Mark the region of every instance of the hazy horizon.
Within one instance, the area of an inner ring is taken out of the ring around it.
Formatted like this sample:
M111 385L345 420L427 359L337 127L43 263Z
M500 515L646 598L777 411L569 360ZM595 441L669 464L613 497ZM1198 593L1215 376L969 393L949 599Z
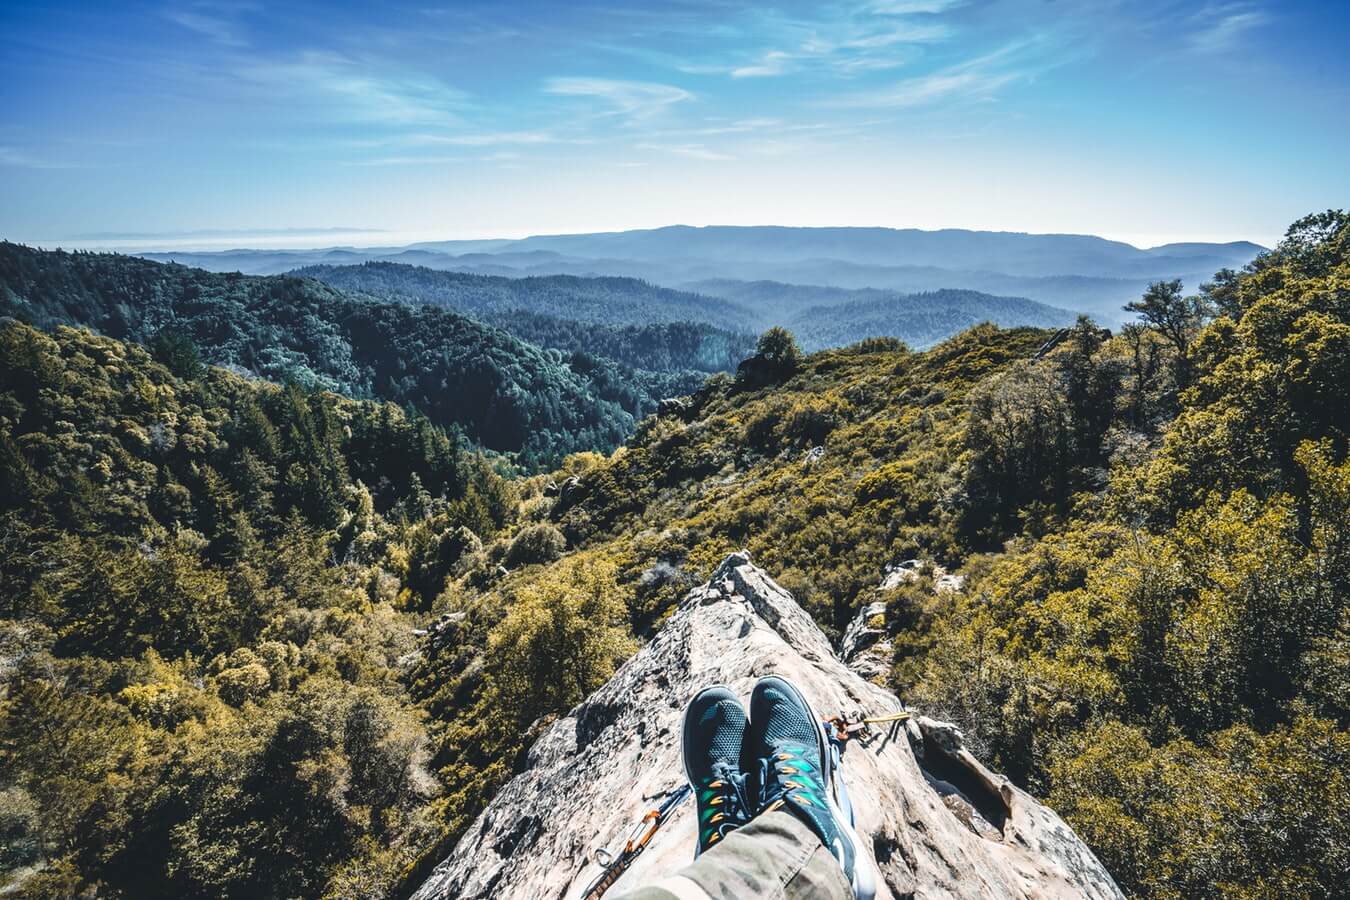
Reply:
M1079 234L1127 244L1143 251L1170 244L1190 242L1218 244L1248 241L1268 248L1279 242L1280 233L1263 236L1174 234L1168 235L1108 234L1081 232L1039 232L1026 229L988 229L964 226L928 228L918 226L830 224L736 223L715 222L694 224L679 222L665 225L636 228L599 228L565 232L534 232L527 229L516 232L486 234L470 232L422 231L415 232L351 227L221 230L204 230L179 233L111 233L77 234L53 238L24 239L0 234L0 238L35 246L130 253L149 252L224 252L244 250L277 251L295 250L392 248L444 241L512 241L530 237L654 230L669 227L738 227L843 228L937 231L945 230L1038 235Z

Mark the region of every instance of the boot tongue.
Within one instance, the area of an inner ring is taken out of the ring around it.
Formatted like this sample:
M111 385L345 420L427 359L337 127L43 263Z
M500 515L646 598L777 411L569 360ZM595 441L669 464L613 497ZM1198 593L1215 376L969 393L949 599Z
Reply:
M775 756L769 756L759 760L757 783L759 801L758 805L761 809L778 800L785 798L788 792L787 788L783 786L779 770L775 764Z

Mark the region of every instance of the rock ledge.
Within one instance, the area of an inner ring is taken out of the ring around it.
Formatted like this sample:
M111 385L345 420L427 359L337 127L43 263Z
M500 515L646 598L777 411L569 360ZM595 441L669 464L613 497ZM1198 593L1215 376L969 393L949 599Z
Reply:
M743 552L729 556L706 584L691 591L657 636L618 670L612 680L544 732L529 753L526 770L510 781L415 894L415 900L467 900L471 898L575 898L600 869L590 859L595 846L616 847L652 802L643 800L683 782L678 730L684 705L698 688L720 682L745 695L762 674L780 673L800 685L822 716L857 712L876 717L902 709L896 697L846 668L807 613ZM954 726L917 716L864 744L849 744L843 774L856 810L858 833L868 840L882 877L877 898L1123 897L1113 881L1088 848L1056 814L971 757ZM685 802L611 891L611 897L688 863L694 844L693 804Z

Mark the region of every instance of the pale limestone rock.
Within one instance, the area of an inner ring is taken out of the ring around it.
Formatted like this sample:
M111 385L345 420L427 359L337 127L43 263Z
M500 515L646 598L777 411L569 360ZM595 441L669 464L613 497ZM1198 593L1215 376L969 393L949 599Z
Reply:
M879 716L902 709L895 696L858 676L836 657L827 639L791 596L741 553L730 555L707 584L692 590L658 635L592 696L546 730L529 752L526 770L509 782L415 895L416 900L436 898L576 898L599 869L588 860L595 846L617 847L652 802L641 799L682 783L679 726L684 704L699 688L720 682L745 695L758 677L774 672L799 684L822 716L856 712ZM1057 815L972 758L955 727L920 716L875 734L867 745L851 744L845 754L844 778L856 809L857 826L882 875L877 898L1122 898L1120 891L1090 851ZM693 804L686 801L613 889L610 897L677 869L691 861L695 838Z

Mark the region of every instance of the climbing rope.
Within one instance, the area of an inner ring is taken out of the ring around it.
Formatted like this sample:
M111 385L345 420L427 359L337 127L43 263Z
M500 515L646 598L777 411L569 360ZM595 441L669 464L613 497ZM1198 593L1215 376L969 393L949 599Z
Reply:
M684 784L667 792L643 799L665 798L660 804L643 815L619 851L614 852L602 847L594 849L594 859L602 867L602 871L588 886L582 896L584 900L598 900L618 879L644 850L658 830L692 792L690 785Z

